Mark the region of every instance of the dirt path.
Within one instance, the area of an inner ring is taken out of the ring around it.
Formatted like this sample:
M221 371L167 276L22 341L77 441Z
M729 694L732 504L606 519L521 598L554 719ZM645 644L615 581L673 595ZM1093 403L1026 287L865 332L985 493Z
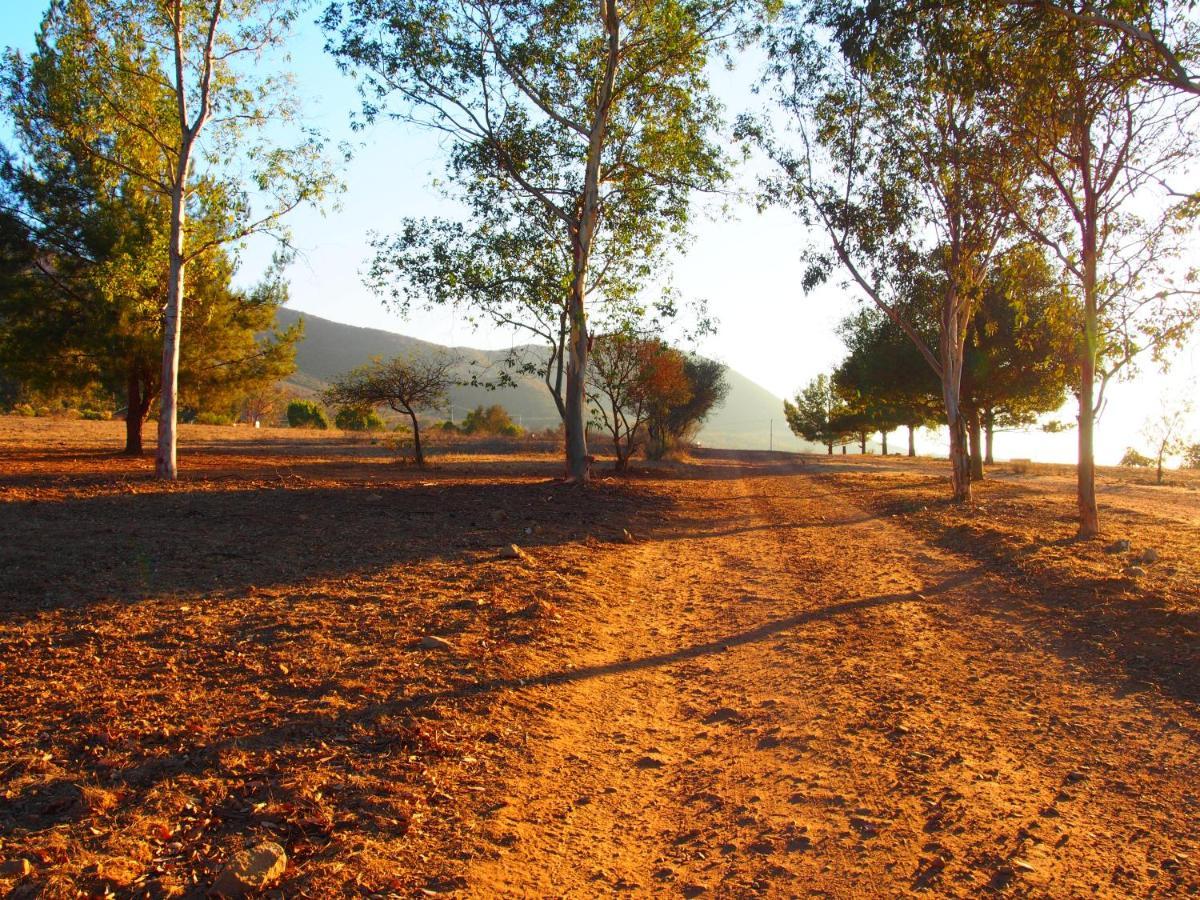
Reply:
M1092 663L1086 647L1060 647L1024 614L1010 586L859 507L848 493L834 495L803 467L758 461L712 467L672 488L677 507L669 528L629 545L621 566L590 572L589 617L596 625L519 693L531 715L524 754L512 757L505 791L490 807L464 881L471 896L595 896L624 891L636 896L894 896L927 889L938 895L976 896L987 891L1059 896L1189 895L1200 891L1200 806L1193 783L1200 722L1191 703L1119 686Z

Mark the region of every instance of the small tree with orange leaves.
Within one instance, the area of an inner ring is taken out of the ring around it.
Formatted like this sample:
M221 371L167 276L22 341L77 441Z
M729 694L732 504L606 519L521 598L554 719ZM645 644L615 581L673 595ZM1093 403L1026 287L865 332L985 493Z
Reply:
M691 389L686 375L684 355L659 339L642 337L629 329L596 337L592 350L592 364L587 380L592 392L593 421L612 436L617 471L627 471L629 460L641 444L647 421L655 411L687 402Z

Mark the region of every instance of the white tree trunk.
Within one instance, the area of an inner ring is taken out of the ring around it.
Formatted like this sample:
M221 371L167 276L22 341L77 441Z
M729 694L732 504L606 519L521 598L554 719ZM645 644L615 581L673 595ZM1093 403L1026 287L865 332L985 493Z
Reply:
M181 330L185 289L184 233L186 213L184 177L178 177L172 192L172 215L169 252L169 274L166 307L164 317L161 395L156 462L156 476L173 481L177 476L178 375L179 371ZM181 167L186 173L186 161Z

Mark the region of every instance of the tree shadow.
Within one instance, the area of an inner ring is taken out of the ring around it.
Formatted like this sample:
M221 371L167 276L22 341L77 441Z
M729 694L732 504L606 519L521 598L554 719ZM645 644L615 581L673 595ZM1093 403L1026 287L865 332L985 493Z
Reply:
M100 601L134 602L150 598L182 598L245 591L253 587L289 586L315 578L376 573L401 564L434 558L487 557L510 543L533 549L586 538L613 539L668 504L617 482L595 484L582 501L572 486L546 481L411 482L381 485L366 483L314 487L280 480L275 483L233 482L193 489L138 493L116 492L51 500L0 503L0 617L7 618L49 609L81 609Z

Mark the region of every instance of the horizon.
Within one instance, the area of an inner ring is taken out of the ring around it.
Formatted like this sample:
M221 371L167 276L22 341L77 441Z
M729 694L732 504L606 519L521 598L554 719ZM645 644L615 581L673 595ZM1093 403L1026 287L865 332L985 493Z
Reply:
M338 210L299 209L288 221L299 253L287 272L291 309L350 325L379 329L443 345L495 350L526 342L521 334L471 326L461 313L448 309L398 316L364 285L360 274L370 259L368 235L392 231L403 215L456 217L462 208L442 196L437 187L445 154L431 133L384 119L357 133L348 124L359 103L355 87L324 50L324 35L313 19L303 19L288 46L297 89L307 111L306 124L319 126L333 141L354 144L354 156L339 173L347 186ZM840 289L841 272L809 295L802 292L800 254L809 238L790 212L773 207L759 213L743 195L752 190L759 159L738 165L727 211L714 208L718 198L696 198L691 244L685 253L663 261L664 282L670 279L684 301L705 299L719 323L718 332L693 346L701 354L719 360L781 399L791 397L811 379L837 366L845 351L834 330L841 319L867 301ZM1194 392L1200 380L1200 333L1194 331L1165 374L1147 359L1135 379L1109 384L1106 406L1097 421L1095 456L1098 464L1115 465L1128 446L1136 448L1148 415L1168 393ZM1070 464L1077 458L1075 429L1053 434L1034 429L1003 432L997 448L998 458L1029 458ZM753 53L742 53L733 69L710 66L714 92L726 107L726 121L760 103L750 91L759 65ZM25 52L29 50L46 5L39 1L0 11L0 41ZM276 244L261 236L244 246L235 282L243 286L254 283L268 266ZM949 443L944 434L921 430L917 449L928 454L945 453ZM1061 410L1042 419L1074 422L1073 397ZM1191 430L1200 441L1200 409L1191 410Z

